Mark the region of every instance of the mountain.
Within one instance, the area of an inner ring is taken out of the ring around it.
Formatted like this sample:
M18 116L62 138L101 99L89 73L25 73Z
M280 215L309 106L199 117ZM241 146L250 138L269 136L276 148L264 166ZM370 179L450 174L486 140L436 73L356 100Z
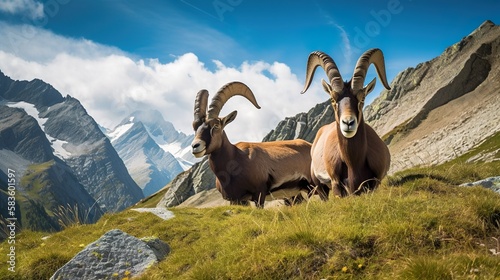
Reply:
M441 163L462 155L495 134L500 130L500 39L500 27L490 21L486 21L474 31L459 42L448 48L438 57L400 72L391 83L391 90L385 90L369 105L364 108L365 121L372 126L388 145L391 153L391 173L417 165L428 165ZM299 113L280 122L262 141L270 141L300 138L312 142L318 129L323 125L333 121L333 111L329 101L317 105L306 113ZM191 169L181 174L166 187L164 197L158 205L170 207L180 204L191 196L208 189L214 188L214 177L205 159ZM499 151L494 151L486 155L482 155L482 161L494 156ZM471 157L470 161L477 160Z
M385 90L365 110L365 118L389 145L392 156L391 172L422 164L439 164L461 155L473 148L500 130L500 52L500 27L487 20L477 29L460 41L446 49L440 56L399 73L391 83L392 91Z
M145 196L149 196L165 186L178 174L191 167L196 160L190 153L190 147L193 137L192 135L188 136L181 132L178 132L170 122L165 121L160 112L155 110L149 111L137 111L128 116L114 129L106 134L124 162L132 177L142 190Z
M0 153L2 157L0 168L3 174L0 178L4 178L10 169L15 171L18 184L18 194L30 201L39 209L43 209L50 217L57 206L77 207L82 211L89 211L95 208L98 213L110 211L120 211L142 199L143 195L140 189L130 176L125 166L107 138L77 99L70 96L64 97L50 85L38 79L30 81L14 81L0 71ZM6 188L6 181L1 180L2 189ZM21 213L23 218L28 213Z
M82 221L89 222L95 222L102 214L101 209L96 205L96 201L88 193L83 186L77 179L68 165L53 155L50 143L36 121L22 109L0 105L0 156L1 160L0 165L0 199L2 205L7 205L9 185L14 187L16 202L16 211L15 215L22 226L29 229L50 231L61 229L55 218L49 216L48 213L57 212L62 208L71 207L75 211ZM11 217L7 207L2 207L0 213L4 218ZM14 184L8 184L8 178L14 179Z

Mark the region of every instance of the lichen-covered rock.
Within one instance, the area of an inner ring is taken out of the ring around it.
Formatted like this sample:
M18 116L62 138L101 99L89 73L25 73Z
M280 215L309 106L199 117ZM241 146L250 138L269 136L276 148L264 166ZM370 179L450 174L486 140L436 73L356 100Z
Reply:
M153 252L157 258L158 262L164 259L166 255L170 254L170 247L165 243L159 239L154 237L145 237L147 238L142 238L140 239L148 245L148 246Z
M114 229L106 233L96 241L90 244L56 272L50 279L56 280L69 279L120 279L139 275L146 269L165 257L170 251L169 246L158 239L150 238L144 241L128 234L118 229Z

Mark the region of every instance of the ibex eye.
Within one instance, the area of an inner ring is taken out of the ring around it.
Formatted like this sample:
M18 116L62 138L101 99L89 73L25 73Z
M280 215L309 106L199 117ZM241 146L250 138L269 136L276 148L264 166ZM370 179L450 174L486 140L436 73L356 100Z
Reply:
M213 136L214 130L219 130L220 128L220 126L219 125L215 125L210 129L210 133L212 137Z

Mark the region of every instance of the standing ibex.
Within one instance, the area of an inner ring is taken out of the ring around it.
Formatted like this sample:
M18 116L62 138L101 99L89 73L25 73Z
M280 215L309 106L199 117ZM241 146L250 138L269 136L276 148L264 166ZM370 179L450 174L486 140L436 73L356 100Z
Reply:
M227 100L236 95L242 96L248 99L255 107L260 108L251 90L244 84L240 82L233 82L227 84L220 89L213 98L207 113L208 91L202 90L198 92L195 102L193 127L195 131L195 137L192 143L192 152L197 158L208 154L210 167L216 176L216 187L221 193L224 199L228 200L233 204L247 204L249 200L254 201L258 207L263 207L266 196L277 198L290 198L300 194L300 191L310 191L311 178L310 173L311 156L310 154L311 144L301 139L285 141L254 143L241 142L234 145L230 143L223 128L235 119L237 112L235 111L224 117L219 117L219 113Z
M344 82L333 59L325 53L316 51L310 54L307 65L305 86L302 93L308 89L313 78L315 69L320 66L324 69L331 84L322 80L323 89L330 95L336 121L320 128L313 143L311 151L312 158L311 173L313 181L327 197L331 188L336 196L342 196L359 193L365 190L370 190L375 188L386 174L390 165L390 154L388 148L371 127L364 122L362 111L366 95L373 90L376 80L375 78L364 88L365 77L369 67L372 63L376 66L377 73L385 88L390 89L386 78L384 58L381 49L370 49L363 54L357 62L352 79L348 82Z

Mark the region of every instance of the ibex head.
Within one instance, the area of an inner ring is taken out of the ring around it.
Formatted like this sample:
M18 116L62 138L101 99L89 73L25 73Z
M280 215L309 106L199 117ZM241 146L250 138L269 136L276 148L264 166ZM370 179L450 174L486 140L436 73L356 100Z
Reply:
M199 91L195 100L193 128L195 132L195 136L192 145L192 152L195 157L201 157L211 153L221 147L224 135L224 127L235 119L237 111L232 112L226 116L221 118L219 114L224 104L233 96L240 95L248 99L255 107L260 108L251 90L244 84L240 82L232 82L223 86L216 94L213 98L207 113L208 93L207 89Z
M376 79L374 78L365 88L364 83L366 74L369 66L373 63L376 67L377 73L385 88L390 89L386 76L384 58L381 49L370 49L363 54L358 60L351 81L347 82L343 81L337 66L332 58L328 55L320 51L312 52L309 56L307 65L305 86L302 92L303 93L308 89L312 81L316 67L320 66L324 69L331 84L322 79L322 84L325 91L330 95L333 108L335 112L335 118L340 128L342 135L347 138L351 138L355 136L360 123L363 119L362 112L364 104L365 98L375 87Z

